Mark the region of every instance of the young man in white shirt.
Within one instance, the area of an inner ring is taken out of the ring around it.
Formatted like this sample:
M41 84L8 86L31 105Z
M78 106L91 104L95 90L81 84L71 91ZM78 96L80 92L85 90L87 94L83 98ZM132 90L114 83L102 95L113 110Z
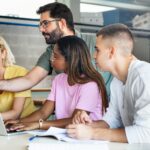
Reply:
M69 125L67 131L70 137L82 139L106 140L116 142L141 143L150 143L150 64L146 62L138 60L132 53L134 43L134 39L131 32L128 27L122 24L114 24L105 27L97 33L97 37L95 51L94 55L95 61L97 65L100 69L104 71L108 71L113 74L117 78L114 78L111 84L111 95L109 107L107 111L102 120L97 122L93 122L89 119L88 115L84 112L77 114L74 119L74 124ZM82 123L84 124L77 124Z

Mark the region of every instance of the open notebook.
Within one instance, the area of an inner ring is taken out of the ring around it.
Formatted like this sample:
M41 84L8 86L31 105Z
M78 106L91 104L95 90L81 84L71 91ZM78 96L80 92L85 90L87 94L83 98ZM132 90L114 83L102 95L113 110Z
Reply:
M85 143L105 143L109 141L92 140L80 140L68 137L66 131L66 129L59 128L55 127L50 127L49 129L45 131L46 130L42 131L44 130L38 130L28 131L27 133L31 134L36 137L37 136L42 136L40 137L44 136L48 136L56 138L58 140L67 142L71 142L82 143L80 142Z
M108 141L88 140L79 140L71 138L68 137L66 133L66 129L57 128L53 127L51 127L46 131L31 131L27 133L34 135L35 136L50 136L54 137L59 140L62 141L67 141L65 142L60 142L54 141L50 138L51 139L45 138L47 139L36 138L38 139L31 141L33 142L29 142L28 149L29 150L85 150L109 150L108 145Z

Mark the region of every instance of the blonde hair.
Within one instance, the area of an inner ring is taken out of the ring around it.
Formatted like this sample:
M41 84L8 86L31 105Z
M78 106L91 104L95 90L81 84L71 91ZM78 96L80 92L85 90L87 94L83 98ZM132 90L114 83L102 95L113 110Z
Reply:
M15 58L12 52L11 51L10 47L9 46L6 41L5 41L3 37L0 36L0 50L1 54L5 49L6 51L6 57L3 61L4 66L7 67L5 66L10 66L14 64L15 62Z

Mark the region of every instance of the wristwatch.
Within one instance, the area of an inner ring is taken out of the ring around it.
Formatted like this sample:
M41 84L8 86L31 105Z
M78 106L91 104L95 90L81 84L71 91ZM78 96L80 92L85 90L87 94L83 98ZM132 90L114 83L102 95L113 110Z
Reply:
M41 129L43 125L43 119L39 119L39 129Z

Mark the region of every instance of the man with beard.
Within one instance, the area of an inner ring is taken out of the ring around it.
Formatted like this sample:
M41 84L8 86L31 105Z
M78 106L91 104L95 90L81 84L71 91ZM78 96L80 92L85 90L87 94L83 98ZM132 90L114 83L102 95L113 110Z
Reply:
M52 73L52 67L50 62L50 58L52 54L52 52L53 46L58 39L64 36L73 35L75 34L73 19L73 18L72 14L70 10L66 5L56 2L41 6L37 12L39 15L40 13L40 21L39 28L43 35L47 44L50 44L46 51L40 57L36 65L28 74L23 77L21 77L9 80L4 80L0 81L0 90L10 91L17 92L15 91L20 91L32 88L33 86L37 84L48 75ZM109 88L109 86L111 79L111 75L108 73L104 73L104 77L106 84ZM92 43L87 44L88 46L92 44ZM93 48L95 44L93 42Z

